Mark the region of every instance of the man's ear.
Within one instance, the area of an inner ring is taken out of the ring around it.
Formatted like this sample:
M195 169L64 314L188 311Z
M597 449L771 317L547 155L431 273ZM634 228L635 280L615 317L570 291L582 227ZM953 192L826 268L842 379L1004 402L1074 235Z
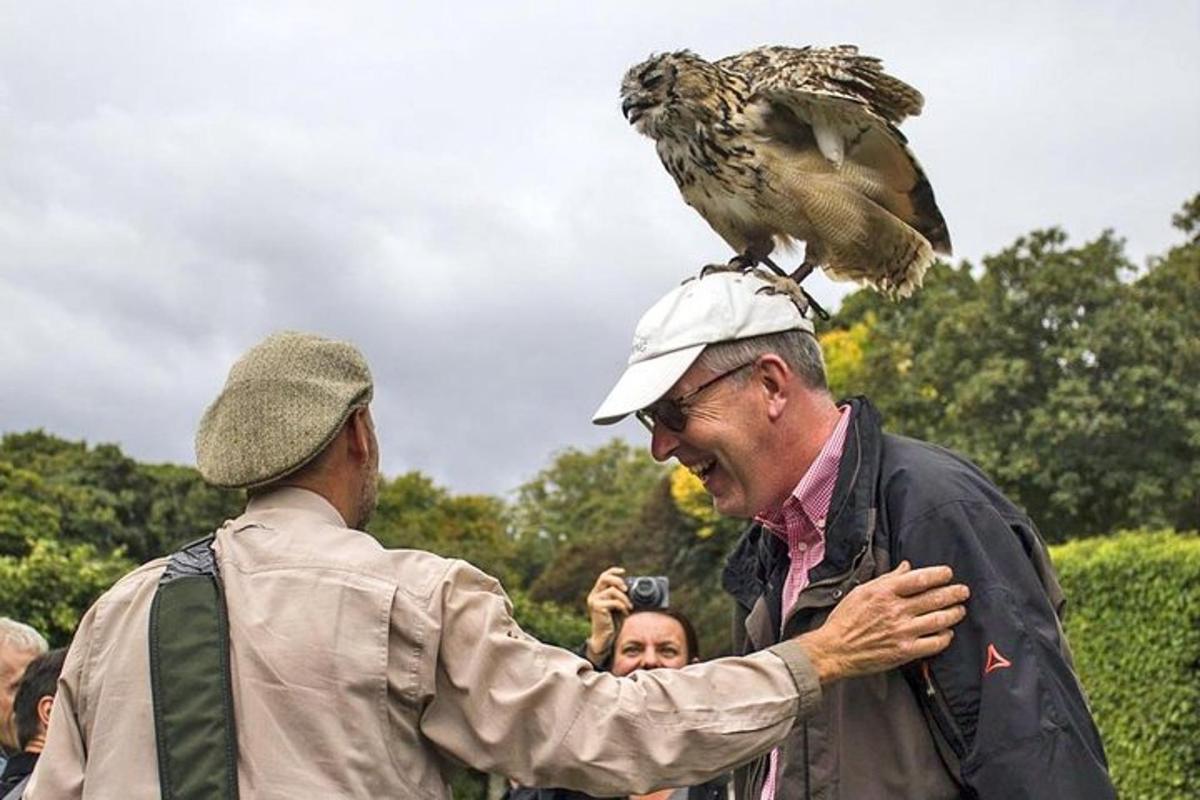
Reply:
M774 353L767 353L759 357L756 366L755 378L765 396L769 418L774 422L781 416L789 398L793 373L785 361Z
M48 726L54 699L52 695L44 695L37 701L36 709L39 721L44 730Z
M350 437L349 442L351 454L354 460L359 463L368 463L371 458L371 443L372 433L369 412L365 406L354 411L348 421Z

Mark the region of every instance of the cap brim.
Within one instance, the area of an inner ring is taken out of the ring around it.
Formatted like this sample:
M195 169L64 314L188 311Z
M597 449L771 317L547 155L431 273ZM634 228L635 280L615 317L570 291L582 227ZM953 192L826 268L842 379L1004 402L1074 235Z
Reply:
M594 414L592 420L594 424L605 425L616 423L630 414L648 406L660 398L671 388L696 360L708 344L701 343L629 365L609 394Z

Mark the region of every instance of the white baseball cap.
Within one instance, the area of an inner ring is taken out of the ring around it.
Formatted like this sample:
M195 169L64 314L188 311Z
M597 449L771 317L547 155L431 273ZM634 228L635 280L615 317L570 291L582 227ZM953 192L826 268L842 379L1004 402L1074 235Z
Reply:
M773 286L757 274L729 271L709 273L686 281L658 301L643 315L636 328L627 368L593 416L593 423L603 425L612 424L658 400L679 380L709 344L795 329L814 333L813 324L788 295L772 291Z

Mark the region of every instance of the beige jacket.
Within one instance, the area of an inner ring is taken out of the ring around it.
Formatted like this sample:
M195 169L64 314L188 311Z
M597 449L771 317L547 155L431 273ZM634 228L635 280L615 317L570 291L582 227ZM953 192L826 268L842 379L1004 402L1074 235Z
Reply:
M442 768L451 758L534 785L573 787L604 796L701 782L772 747L820 703L820 685L801 647L790 642L751 656L621 678L599 672L567 650L538 643L519 628L498 582L467 564L418 551L383 549L371 536L347 528L336 510L317 494L287 488L252 500L242 516L222 526L215 543L229 611L241 798L449 798ZM31 800L158 798L159 789L148 671L147 614L166 559L159 559L125 576L85 614L66 660L44 750L27 796Z

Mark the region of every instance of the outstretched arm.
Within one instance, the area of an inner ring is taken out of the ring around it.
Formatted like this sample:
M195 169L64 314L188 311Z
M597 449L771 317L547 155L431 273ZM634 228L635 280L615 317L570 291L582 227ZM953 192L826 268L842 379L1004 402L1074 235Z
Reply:
M948 568L899 572L851 591L822 637L787 641L752 656L717 660L680 669L639 671L626 678L595 672L585 661L560 648L543 645L522 632L511 617L511 608L496 581L458 562L450 568L431 613L440 617L441 640L428 667L433 681L421 720L421 732L446 752L478 769L503 773L527 785L557 786L611 795L703 782L773 747L787 735L797 719L809 715L820 701L822 682L885 669L942 647L948 637L933 631L962 619L962 607L945 613L933 609L963 602L966 587L936 589L923 597L915 593L925 586L943 586L951 579Z

